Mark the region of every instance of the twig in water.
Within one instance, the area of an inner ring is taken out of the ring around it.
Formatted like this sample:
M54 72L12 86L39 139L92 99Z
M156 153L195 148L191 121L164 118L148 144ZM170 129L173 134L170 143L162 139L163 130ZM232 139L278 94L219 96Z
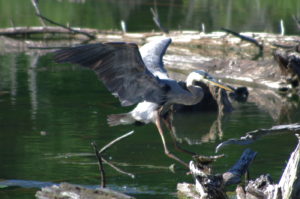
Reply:
M106 181L105 172L103 166L102 160L103 162L103 160L100 153L99 152L98 148L95 142L92 142L91 145L93 146L96 156L98 160L99 165L99 169L101 176L101 186L102 188L106 187Z
M102 157L102 153L115 143L128 136L134 133L134 131L131 131L115 139L106 145L101 149L99 150L95 142L93 142L90 144L94 147L95 153L99 163L99 169L101 176L101 187L105 187L106 186L106 182L104 169L103 166L103 162L107 164L120 173L130 176L132 178L136 177L133 174L126 172L115 166L113 164L106 160Z
M114 165L108 161L103 158L102 157L103 162L107 164L114 169L120 173L130 176L131 178L135 178L135 175L131 173L127 172L124 171Z
M99 153L102 153L110 147L110 146L124 138L125 138L133 134L134 132L135 131L131 131L115 139L106 145L102 148L100 149Z

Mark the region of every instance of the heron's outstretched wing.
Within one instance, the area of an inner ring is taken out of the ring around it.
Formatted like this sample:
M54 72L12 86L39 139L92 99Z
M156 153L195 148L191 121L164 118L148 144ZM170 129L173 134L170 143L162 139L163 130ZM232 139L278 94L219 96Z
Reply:
M139 52L137 45L130 43L98 43L96 44L89 44L60 50L55 52L54 59L58 62L68 62L80 65L94 70L97 75L112 94L119 98L122 106L129 106L145 100L160 104L164 103L166 91L168 90L168 86L163 83L146 68Z
M165 38L161 39L162 38L155 40L148 43L144 45L140 48L140 52L143 60L148 70L154 75L160 78L161 79L167 79L168 75L166 69L164 68L163 57L167 49L171 42L171 38Z

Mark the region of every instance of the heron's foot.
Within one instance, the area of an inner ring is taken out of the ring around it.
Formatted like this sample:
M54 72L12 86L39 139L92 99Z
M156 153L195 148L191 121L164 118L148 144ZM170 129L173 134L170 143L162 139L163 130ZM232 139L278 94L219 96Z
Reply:
M170 158L175 160L187 168L189 168L189 165L179 158L177 157L173 154L167 150L165 150L165 154Z

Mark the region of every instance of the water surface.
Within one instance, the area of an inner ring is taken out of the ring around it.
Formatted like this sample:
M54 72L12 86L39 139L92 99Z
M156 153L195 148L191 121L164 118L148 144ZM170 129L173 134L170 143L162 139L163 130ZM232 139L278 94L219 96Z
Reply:
M93 72L71 65L60 65L54 64L49 55L41 56L33 53L27 54L21 53L1 55L0 72L0 178L8 183L8 188L0 188L0 198L25 198L32 197L38 188L43 186L47 183L54 183L67 182L95 187L100 182L97 162L90 144L93 140L101 147L113 139L134 129L134 134L110 148L106 153L105 157L118 164L123 169L134 174L134 179L116 172L105 164L105 168L107 175L108 187L141 198L175 198L176 184L183 181L192 182L192 178L185 175L185 170L180 166L176 164L176 173L172 173L168 167L175 162L164 155L160 138L154 125L109 127L106 123L107 114L125 112L132 108L121 108L117 99L113 97L97 79ZM276 106L271 112L252 101L240 104L234 104L235 109L233 113L225 115L220 125L222 132L216 130L217 113L201 113L179 114L175 115L174 122L177 138L183 147L201 154L212 155L217 144L229 138L242 136L245 132L260 128L268 128L275 124L297 122L300 115L297 100L282 98L289 105L289 109L284 106ZM251 166L251 174L253 178L263 173L270 173L277 181L290 154L296 144L296 138L291 134L281 134L266 137L249 146L233 146L226 147L221 151L227 155L215 164L215 171L224 172L236 161L246 147L250 148L258 152L258 156ZM190 157L174 150L171 139L167 136L168 144L171 150L185 161L189 161ZM282 112L275 117L273 111Z

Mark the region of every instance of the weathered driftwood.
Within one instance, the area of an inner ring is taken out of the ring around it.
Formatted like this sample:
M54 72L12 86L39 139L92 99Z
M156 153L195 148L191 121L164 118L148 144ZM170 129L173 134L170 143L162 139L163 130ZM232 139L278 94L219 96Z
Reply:
M279 182L279 186L281 187L282 193L283 198L299 198L300 196L300 167L299 163L300 159L300 138L298 134L297 136L298 140L298 144L296 148L291 155L287 165L281 178Z
M258 178L254 180L250 181L244 190L240 188L237 189L237 195L242 199L262 199L260 198L269 199L295 199L300 198L300 167L299 163L300 159L300 138L297 134L298 142L297 146L292 153L290 157L287 165L284 171L278 184L274 183L269 175L262 175Z
M241 177L245 174L250 164L256 156L256 152L249 149L246 149L240 158L233 167L226 172L221 175L220 174L214 175L212 173L209 164L221 156L214 157L200 158L190 162L190 169L195 179L195 186L185 183L181 183L177 185L178 192L179 196L183 196L188 198L215 199L217 198L222 199L228 198L225 191L225 186L239 183L241 181Z
M259 139L260 137L271 134L280 133L287 131L288 132L292 132L294 133L300 131L300 123L295 123L293 124L281 125L273 126L272 128L268 129L258 129L253 131L247 132L245 136L243 136L238 139L235 138L231 139L230 139L219 144L216 148L216 152L219 152L222 147L232 144L245 145L250 144Z
M124 194L105 188L90 189L78 185L74 185L66 183L62 183L59 185L55 185L47 187L42 188L42 190L38 191L35 196L39 199L92 199L113 199L111 198L118 199L133 199L133 197Z

